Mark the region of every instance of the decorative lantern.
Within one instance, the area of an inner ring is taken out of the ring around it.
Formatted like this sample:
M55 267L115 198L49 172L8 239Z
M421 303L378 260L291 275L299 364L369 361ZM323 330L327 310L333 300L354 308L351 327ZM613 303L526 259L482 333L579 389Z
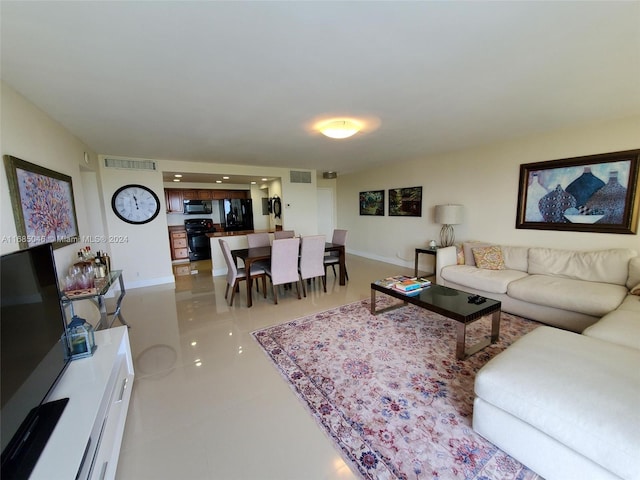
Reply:
M78 316L74 315L71 320L68 326L65 334L67 338L68 345L67 358L74 360L87 357L92 356L96 348L94 330L93 326Z

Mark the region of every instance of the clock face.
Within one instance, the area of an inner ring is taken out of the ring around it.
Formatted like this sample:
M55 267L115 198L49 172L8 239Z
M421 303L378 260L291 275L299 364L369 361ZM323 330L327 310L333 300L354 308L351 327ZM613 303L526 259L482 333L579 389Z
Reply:
M151 221L158 215L160 208L160 202L156 194L150 189L144 186L131 184L121 187L114 194L112 198L112 207L114 212L119 218L128 223L135 224L143 224Z

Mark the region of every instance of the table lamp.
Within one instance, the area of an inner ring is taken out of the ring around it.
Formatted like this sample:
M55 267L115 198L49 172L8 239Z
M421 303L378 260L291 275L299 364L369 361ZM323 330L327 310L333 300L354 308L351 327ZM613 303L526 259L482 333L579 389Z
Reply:
M435 222L443 225L440 232L440 243L442 247L445 247L453 245L455 241L455 237L453 225L461 224L463 220L463 212L464 208L462 205L452 204L448 204L444 205L436 205L435 210Z

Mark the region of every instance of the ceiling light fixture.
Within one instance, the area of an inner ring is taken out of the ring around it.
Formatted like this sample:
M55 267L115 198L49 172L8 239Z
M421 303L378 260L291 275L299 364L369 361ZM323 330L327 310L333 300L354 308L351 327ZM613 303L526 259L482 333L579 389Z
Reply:
M174 177L179 178L180 178L184 175L180 174L174 174Z
M360 123L350 119L332 119L323 123L318 126L319 131L324 135L330 138L339 139L349 138L357 133L362 129L362 125Z
M174 177L173 182L179 182L181 181L180 178L175 178Z

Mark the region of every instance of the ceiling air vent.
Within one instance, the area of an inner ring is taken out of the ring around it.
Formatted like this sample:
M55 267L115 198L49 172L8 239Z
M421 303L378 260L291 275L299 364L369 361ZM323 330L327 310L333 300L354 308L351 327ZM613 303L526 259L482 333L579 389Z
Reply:
M157 169L155 161L147 160L138 160L118 159L104 158L104 166L107 168L112 168L134 170L139 170L156 171Z
M295 171L291 170L290 173L290 183L308 183L308 184L312 183L311 178L311 172L307 171Z

